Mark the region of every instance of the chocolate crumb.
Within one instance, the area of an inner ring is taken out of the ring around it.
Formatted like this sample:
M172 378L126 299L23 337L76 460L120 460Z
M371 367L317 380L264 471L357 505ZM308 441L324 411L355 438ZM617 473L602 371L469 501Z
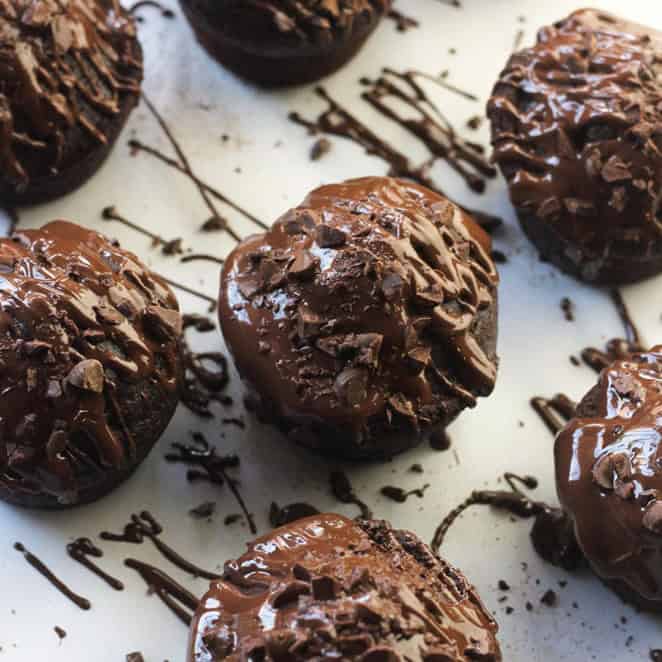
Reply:
M558 602L558 597L555 591L550 589L545 592L541 598L541 603L549 607L553 607L557 606Z
M495 249L492 252L492 257L494 261L498 264L504 264L508 262L508 257L502 251Z
M424 472L423 466L419 463L414 463L409 469L409 471L414 473L418 473L420 474Z
M570 322L575 321L574 310L574 303L568 297L564 297L561 301L560 305L563 312L566 320Z
M62 628L58 626L54 626L54 631L60 640L64 639L67 635L66 631Z
M467 120L466 124L469 129L474 130L478 130L482 124L484 119L481 115L475 115Z
M239 521L243 519L243 515L240 513L234 513L236 514L231 514L227 515L224 519L224 525L227 526L234 524Z
M398 503L403 503L407 501L408 497L414 495L419 498L423 498L426 489L429 488L429 484L426 484L420 488L414 489L406 492L404 489L394 486L383 486L380 491L382 495Z
M526 610L530 612L533 611L533 606L531 602L529 601L528 600L525 604L525 606Z
M510 585L504 580L502 579L498 581L498 589L502 591L509 591L510 589Z
M571 363L575 366L579 366L581 365L581 361L576 357L573 355L572 354L569 358Z
M330 151L332 147L332 144L327 138L321 137L314 143L311 149L310 154L310 161L318 161Z
M126 655L126 662L144 662L144 658L141 652L134 652Z

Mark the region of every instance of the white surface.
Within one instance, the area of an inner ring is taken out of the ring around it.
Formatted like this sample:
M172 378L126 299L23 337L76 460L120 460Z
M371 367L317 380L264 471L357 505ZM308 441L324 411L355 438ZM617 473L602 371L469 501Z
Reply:
M164 540L201 565L213 569L241 551L250 534L244 525L223 526L223 516L239 511L228 490L186 483L184 466L167 464L162 457L171 442L187 437L189 429L201 430L224 451L240 452L243 493L263 533L268 530L267 509L272 498L282 504L305 499L323 508L354 514L356 509L341 506L328 494L329 463L289 444L247 416L246 432L216 422L202 423L181 408L164 438L132 480L100 503L66 513L29 512L0 504L2 539L0 546L0 661L28 660L118 662L130 651L141 650L147 662L184 660L187 632L122 561L129 555L155 563L201 595L207 582L190 578L161 559L149 541L141 546L104 543L102 566L126 582L125 592L115 592L66 556L65 545L73 537L120 529L133 511L147 507L164 523ZM539 476L538 498L554 500L551 436L529 408L529 397L563 390L578 398L596 378L588 368L571 366L568 356L623 332L606 294L580 285L540 262L514 222L502 179L495 180L483 196L473 196L457 178L438 165L434 175L448 192L469 204L503 215L509 223L495 244L509 255L509 263L501 266L500 343L501 367L496 392L452 426L453 450L442 454L422 447L389 463L348 467L355 488L380 516L429 540L439 519L476 487L491 485L506 470ZM312 116L323 106L310 88L269 94L260 92L227 74L201 51L177 7L177 19L169 22L147 8L140 30L146 53L146 90L171 123L197 174L269 222L320 183L386 171L383 163L346 141L332 138L334 151L315 164L307 158L312 139L286 119L290 109ZM528 540L530 522L515 523L486 509L474 509L452 529L442 552L469 575L500 622L504 657L508 662L599 659L605 661L644 660L650 647L661 647L660 621L625 607L589 573L570 576L539 561ZM432 0L398 0L401 10L423 20L422 28L401 35L388 20L352 65L325 83L329 91L394 141L402 151L424 157L417 141L358 101L360 75L376 75L381 66L416 67L432 73L449 68L450 80L481 95L481 103L472 103L440 90L432 91L458 127L484 108L484 100L507 57L517 31L523 27L529 44L537 27L565 15L579 5L571 1L464 0L462 11ZM21 211L22 224L33 227L58 216L73 219L115 236L160 271L216 296L217 267L205 263L179 264L176 258L163 258L146 239L121 226L100 220L101 207L114 203L123 214L168 238L182 236L186 248L223 255L232 246L227 236L201 234L196 230L208 215L193 185L183 176L143 154L131 158L126 142L132 133L171 152L153 118L141 106L102 171L79 192L47 206ZM623 291L648 343L661 340L659 279ZM11 546L20 539L94 605L90 612L79 611L37 574ZM662 6L658 0L636 0L627 4L613 0L594 3L652 25L662 26ZM414 487L432 482L424 500L413 498L401 506L379 496L379 487L388 483ZM214 523L195 521L186 513L205 499L219 502ZM576 302L576 323L566 323L558 305L564 295ZM558 608L541 607L538 599L550 587L561 596ZM498 603L497 580L503 578L512 586L507 603ZM181 295L184 312L206 311L203 302ZM220 347L218 334L198 335L199 346ZM253 229L230 210L227 215L243 234ZM421 461L426 470L423 476L406 472L410 464ZM241 404L239 380L233 375L230 391ZM60 644L52 628L61 625L69 635ZM226 415L245 415L239 404ZM508 603L516 609L510 616L503 612ZM523 607L528 599L535 605L530 613ZM487 142L486 126L479 136Z

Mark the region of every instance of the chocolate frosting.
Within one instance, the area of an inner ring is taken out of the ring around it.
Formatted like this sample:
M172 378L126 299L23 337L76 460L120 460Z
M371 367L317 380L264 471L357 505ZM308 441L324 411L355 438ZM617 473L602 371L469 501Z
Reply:
M418 185L391 178L363 178L317 189L299 206L283 215L266 234L253 236L239 245L229 256L223 268L219 312L222 329L240 372L276 417L285 418L295 439L315 446L312 429L329 426L358 445L397 429L418 430L449 421L462 407L475 405L476 397L492 392L498 363L494 352L497 274L490 256L490 238L468 215L446 199ZM321 442L323 450L338 451L338 436Z
M178 352L181 322L176 299L165 283L141 264L135 256L96 233L66 221L55 221L38 230L26 230L0 241L0 486L15 492L53 495L62 504L76 503L79 474L99 475L108 470L121 470L134 461L146 440L126 423L125 399L132 388L145 389L152 383L164 397L176 395L180 374Z
M428 662L497 661L502 659L495 636L498 627L462 573L432 554L431 550L410 532L393 530L387 523L378 521L355 522L338 515L326 514L299 520L251 543L245 556L226 564L223 579L213 582L208 593L204 596L192 624L188 662L214 662L220 660L292 660L337 659L373 662L424 661Z
M539 32L536 46L513 54L495 87L487 108L492 124L494 156L509 183L512 202L520 213L533 216L536 223L549 224L559 236L573 245L581 244L587 260L608 257L611 253L633 255L641 259L662 250L662 48L662 32L616 18L598 10L586 9L574 13L564 20Z
M591 566L601 578L623 582L637 595L662 605L662 567L659 561L662 550L662 345L647 352L634 354L629 358L614 362L601 373L598 384L579 405L576 417L558 435L555 447L557 487L561 505L573 520L577 540Z
M391 0L218 0L211 2L207 0L183 0L185 5L208 19L210 25L222 31L224 38L234 41L244 49L267 55L282 55L293 50L303 56L310 51L316 52L321 48L333 47L337 42L346 43L356 33L363 33L368 26L372 25L387 12L391 5Z
M18 193L24 191L32 179L50 176L64 170L98 146L107 144L106 119L122 114L124 104L137 104L142 76L142 56L133 21L116 0L0 0L0 177ZM72 136L81 134L81 140L72 140Z

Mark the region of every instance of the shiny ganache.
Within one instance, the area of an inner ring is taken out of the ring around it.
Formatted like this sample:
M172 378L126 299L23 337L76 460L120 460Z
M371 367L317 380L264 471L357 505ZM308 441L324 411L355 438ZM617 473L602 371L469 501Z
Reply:
M226 563L223 578L212 583L193 620L188 662L215 662L219 660L301 660L338 659L371 662L395 662L402 660L433 662L496 662L502 659L496 638L497 626L471 585L459 571L432 554L429 548L410 532L394 530L383 521L352 521L339 515L325 514L297 521L251 543L245 556Z
M662 211L659 203L662 192L662 32L591 9L578 11L552 26L541 29L535 46L513 54L495 87L488 106L495 157L509 183L511 199L528 234L546 257L586 280L621 282L639 279L662 269Z
M647 352L636 353L625 359L614 362L602 371L598 383L578 406L576 417L558 435L555 447L557 489L562 507L572 518L577 539L582 550L595 572L623 595L643 607L662 610L662 569L659 560L662 549L662 345Z
M97 147L107 145L116 129L114 119L128 112L138 101L142 76L142 56L133 21L116 0L0 0L0 192L6 190L8 195L25 191L32 181L51 177L66 171L76 163L90 156Z
M103 491L105 482L136 464L144 457L168 421L177 402L180 372L178 350L182 321L174 295L159 277L145 268L133 255L96 233L66 221L55 221L38 230L26 230L0 241L0 490L3 498L32 505L71 505L80 501L82 491L90 490L89 500L97 489Z
M446 199L418 185L390 178L364 178L317 189L299 206L283 215L267 233L249 238L232 251L223 268L219 313L223 332L241 375L259 395L260 409L267 418L274 418L295 440L329 453L359 456L387 455L415 443L418 432L445 425L479 396L491 393L496 378L496 289L498 277L490 255L490 239L470 217Z

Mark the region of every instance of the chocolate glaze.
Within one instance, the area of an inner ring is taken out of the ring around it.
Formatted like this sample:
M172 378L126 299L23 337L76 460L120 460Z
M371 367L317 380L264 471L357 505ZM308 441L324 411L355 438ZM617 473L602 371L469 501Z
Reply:
M194 595L175 580L159 569L149 564L133 559L125 559L125 565L138 573L148 586L167 607L186 625L190 625L192 618L192 613L198 605L199 601Z
M474 590L460 572L432 554L429 548L409 532L393 530L386 522L368 521L354 522L338 515L325 514L298 521L251 543L248 552L238 560L226 563L223 579L213 583L197 610L191 632L188 662L211 662L222 659L307 660L325 657L353 660L471 661L495 662L502 659L495 636L498 627Z
M33 554L20 542L14 543L14 549L22 554L27 562L49 582L56 589L82 610L88 610L92 607L89 600L77 594L73 591L49 569L47 565Z
M138 544L142 544L146 538L150 539L162 556L182 570L190 573L194 576L209 579L217 579L219 575L201 568L186 559L159 538L164 529L149 511L143 511L138 515L132 513L130 522L125 527L123 533L119 534L104 532L100 534L101 539L108 541Z
M321 188L311 193L301 205L283 215L268 233L247 238L228 256L223 271L218 311L225 338L243 378L260 394L265 415L274 418L293 439L326 452L356 456L388 455L414 443L417 436L448 424L461 410L492 391L496 377L495 328L497 272L489 254L490 240L474 221L446 199L418 185L390 178L364 178ZM407 440L397 434L407 429Z
M0 4L0 58L3 64L0 74L0 192L4 198L23 193L34 179L38 181L66 171L100 145L107 145L113 137L108 119L121 116L137 103L142 75L142 56L133 21L117 2L110 0L70 0L66 2L3 0Z
M103 570L88 557L99 558L103 558L103 551L88 538L78 538L67 546L67 552L71 558L80 563L114 589L120 591L124 589L123 583L119 580L113 577Z
M616 18L598 10L585 9L539 32L537 45L513 55L495 88L487 109L492 122L494 157L508 180L512 200L530 237L548 244L549 257L565 269L585 279L606 282L628 282L662 270L662 221L659 198L662 187L662 32Z
M650 609L662 610L662 573L658 559L662 549L662 473L660 462L662 454L662 345L647 352L636 353L625 359L616 361L602 371L598 383L579 404L576 416L557 437L555 447L557 487L561 505L573 520L578 542L596 574L613 585L623 595Z
M0 358L2 365L0 404L2 440L0 447L0 485L4 497L28 503L32 497L43 497L43 506L50 497L54 504L69 505L88 499L116 476L131 469L144 457L169 421L176 405L181 371L178 354L181 319L174 295L159 277L147 270L135 257L101 235L65 221L55 221L38 230L27 230L0 240ZM137 399L152 406L150 414L137 419L134 409Z

